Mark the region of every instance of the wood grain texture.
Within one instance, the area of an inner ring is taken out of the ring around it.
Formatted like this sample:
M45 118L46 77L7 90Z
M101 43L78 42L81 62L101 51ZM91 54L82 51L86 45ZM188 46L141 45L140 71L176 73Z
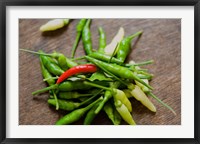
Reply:
M94 49L98 49L98 26L102 26L106 33L107 43L109 43L120 27L124 27L126 36L141 30L145 31L142 36L136 44L135 39L132 43L132 50L127 60L128 61L132 59L138 62L152 59L155 61L152 65L144 66L144 68L148 68L150 72L154 74L154 78L150 83L154 88L153 93L166 103L168 104L176 111L177 115L175 116L168 110L162 106L156 101L150 97L157 108L157 112L153 113L140 104L141 103L132 98L131 101L133 109L132 116L133 114L134 119L138 125L181 125L181 19L94 19L91 24L92 40ZM46 87L46 84L42 81L42 77L39 62L38 56L20 51L19 54L19 125L52 125L67 112L62 111L57 111L52 107L47 104L48 93L43 94L35 97L31 96L31 92ZM51 32L41 33L38 28L50 19L19 19L19 48L22 48L37 51L41 49L46 52L50 53L55 50L65 54L66 56L70 56L72 47L76 34L75 27L78 21L78 20L71 21L69 25L61 29ZM112 124L104 112L101 112L95 119L92 124L97 125L108 125ZM82 43L80 41L75 57L82 56L84 53ZM83 119L81 120L73 124L82 124ZM122 124L127 125L124 121Z

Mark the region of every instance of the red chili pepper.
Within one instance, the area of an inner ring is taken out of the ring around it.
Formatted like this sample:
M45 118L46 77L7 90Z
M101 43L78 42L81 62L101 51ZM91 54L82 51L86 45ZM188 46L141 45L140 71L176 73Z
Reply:
M64 72L58 79L56 83L57 84L61 83L63 81L69 77L76 74L81 73L93 73L97 71L97 67L93 64L86 64L82 65L79 65L71 68Z

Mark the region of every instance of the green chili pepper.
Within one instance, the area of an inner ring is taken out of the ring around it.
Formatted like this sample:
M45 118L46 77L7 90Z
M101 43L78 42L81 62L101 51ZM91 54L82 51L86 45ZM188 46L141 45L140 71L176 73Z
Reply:
M75 41L73 45L72 50L71 57L74 58L75 52L77 47L80 40L81 34L87 20L88 19L81 19L77 25L76 27L76 31L77 33Z
M98 29L99 33L99 47L98 52L103 53L104 53L104 49L106 46L106 37L105 33L102 28L103 27L99 27Z
M61 83L58 88L60 92L61 91L65 91L80 90L87 90L91 88L90 86L84 84L83 81L66 81L62 83Z
M92 53L91 53L87 56L89 56L96 59L101 60L105 62L116 63L120 65L123 64L123 61L120 60L114 57L110 58L112 57L99 52L94 52Z
M44 65L48 70L49 72L57 76L59 76L63 74L64 72L59 66L54 63L53 63L49 61L49 57L45 56L41 56L41 59Z
M101 93L101 90L99 91L91 97L88 99L80 103L71 101L69 101L58 99L58 101L60 109L67 110L67 111L71 111L79 107L88 103L98 95ZM50 105L56 106L56 100L52 99L49 99L48 102Z
M40 57L40 62L42 74L44 79L48 79L47 82L50 86L51 85L55 84L55 80L53 79L52 78L51 72L50 74L49 71L45 68L43 62L42 64L41 55Z
M106 102L112 97L112 92L108 90L106 90L104 95L103 99L96 109L95 112L97 115L103 107Z
M65 72L68 68L66 60L66 57L64 55L60 55L58 59L58 63L61 68L62 68Z
M143 91L143 92L147 93L150 92L149 88L148 88L142 84L136 81L136 83L135 81L136 85L138 85ZM147 79L143 79L144 82L148 83L148 80Z
M92 53L92 42L90 29L89 25L90 26L91 19L88 19L83 29L82 34L82 39L84 47L84 49L87 55L91 53Z
M118 110L114 109L110 102L108 102L104 105L103 109L107 115L114 125L119 125L121 122L121 117L117 111Z
M100 98L94 101L94 102L83 108L75 110L70 113L66 115L56 122L56 125L65 125L70 124L78 120L89 110L97 103L102 100L102 97L100 97Z
M131 43L132 39L136 37L137 36L141 35L142 33L142 31L140 31L136 33L123 39L119 44L119 47L117 53L117 59L118 59L124 62L131 49Z
M57 60L51 57L47 57L49 56L45 57L49 60L48 61L56 65L59 65Z
M130 109L129 111L130 108L126 100L124 101L123 97L124 98L127 96L123 96L122 94L123 98L120 96L120 97L116 95L120 95L121 93L119 93L120 90L112 88L108 88L100 85L95 84L85 81L84 83L92 86L100 88L111 91L113 93L114 97L114 101L115 101L114 103L117 110L124 120L128 123L132 125L135 125L135 123L130 113ZM128 106L129 108L126 107Z
M152 89L152 87L151 86L147 84L143 81L131 71L128 68L120 66L116 64L109 64L98 60L90 57L89 56L85 56L85 58L89 61L93 63L99 67L100 66L112 73L117 76L122 77L120 78L125 78L129 79L136 80L143 84L149 88Z
M99 102L95 104L88 112L84 120L84 123L82 124L86 125L90 125L94 119L97 114L96 115L95 111L98 106L100 102Z
M71 111L78 107L79 107L80 103L75 102L71 101L69 101L58 99L59 108L63 110ZM55 106L56 106L56 102L55 99L48 99L48 104Z
M132 116L129 111L127 107L119 100L115 100L115 102L114 103L117 110L123 119L125 121L129 124L132 125L136 125L135 121L133 120Z
M122 90L116 89L115 92L114 96L113 94L114 99L119 100L123 103L121 104L124 104L126 106L130 113L131 111L132 113L132 108L131 103L128 99L125 94Z
M50 54L46 54L56 59L58 59L59 65L60 65L65 68L66 67L70 68L78 65L78 64L65 56L61 53L53 52L55 53Z
M86 97L94 95L91 93L86 94L82 94L77 92L60 92L58 96L60 97L58 98L65 99L73 99L81 97Z
M41 89L31 93L34 95L46 92L47 91L56 89L60 91L66 91L81 90L87 90L91 88L92 87L86 84L85 85L83 81L65 81L59 84L59 85L57 84Z
M78 65L77 63L73 61L66 57L66 62L68 67L71 68Z

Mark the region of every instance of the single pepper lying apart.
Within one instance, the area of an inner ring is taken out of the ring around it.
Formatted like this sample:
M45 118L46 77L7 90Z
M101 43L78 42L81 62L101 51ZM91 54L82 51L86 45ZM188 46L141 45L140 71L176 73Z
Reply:
M131 43L132 39L142 35L142 31L137 32L127 37L123 38L124 33L123 31L118 34L121 34L114 37L120 37L116 40L122 39L118 44L114 51L112 47L112 54L110 51L108 56L104 51L106 44L106 35L102 27L99 27L99 46L98 50L94 50L92 46L91 34L90 27L91 19L81 19L77 25L76 29L77 33L76 39L73 45L71 56L73 59L81 37L86 55L81 58L87 60L84 64L80 64L62 54L63 53L54 52L50 54L40 51L36 52L28 50L22 49L21 50L39 55L40 59L42 73L44 80L48 83L48 87L32 92L33 95L35 95L49 91L50 95L48 100L48 104L56 107L56 110L61 109L70 112L56 122L56 125L63 125L72 124L77 121L85 115L85 118L83 124L87 125L91 124L95 118L101 111L106 113L110 121L115 125L121 124L122 120L131 125L136 125L132 111L137 109L133 109L130 98L134 98L139 101L148 109L153 112L156 112L156 108L147 95L149 95L176 115L175 111L168 105L163 102L156 96L152 92L153 88L149 83L153 76L153 75L149 73L147 69L141 69L139 66L150 64L154 61L147 61L139 63L132 62L126 64L126 59L131 50ZM112 42L116 45L115 41ZM111 43L110 45L115 45Z

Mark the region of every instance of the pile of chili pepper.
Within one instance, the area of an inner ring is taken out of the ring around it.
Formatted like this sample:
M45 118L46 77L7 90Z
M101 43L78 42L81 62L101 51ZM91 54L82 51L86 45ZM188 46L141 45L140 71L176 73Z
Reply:
M32 95L37 95L42 93L49 92L48 104L56 107L56 110L66 110L66 115L57 121L55 125L63 125L72 124L77 121L82 117L84 117L83 125L88 125L92 123L96 116L102 111L106 113L108 117L114 125L119 125L123 119L129 125L136 125L132 111L132 105L129 99L134 98L139 101L148 109L154 113L156 112L156 108L149 98L150 96L157 100L157 101L175 114L177 113L168 105L163 102L156 96L152 92L153 89L149 82L153 77L153 75L149 73L147 69L142 69L140 66L154 63L152 60L138 63L131 61L127 64L126 60L131 49L132 40L141 36L143 31L140 31L124 38L118 43L112 55L107 55L104 50L106 46L106 34L102 27L99 27L99 47L97 50L93 48L90 27L92 19L81 19L77 25L76 28L77 33L75 41L72 48L71 58L66 57L64 54L56 52L50 54L42 51L34 52L29 50L21 49L21 50L39 55L41 70L44 80L48 85L47 87L33 92ZM85 55L80 58L74 58L77 47L81 38L83 43L83 47L85 51ZM53 27L52 31L59 26L50 24L48 26L48 30L51 30L51 26ZM84 59L87 61L83 63L78 62L78 59ZM42 29L46 29L43 25Z

